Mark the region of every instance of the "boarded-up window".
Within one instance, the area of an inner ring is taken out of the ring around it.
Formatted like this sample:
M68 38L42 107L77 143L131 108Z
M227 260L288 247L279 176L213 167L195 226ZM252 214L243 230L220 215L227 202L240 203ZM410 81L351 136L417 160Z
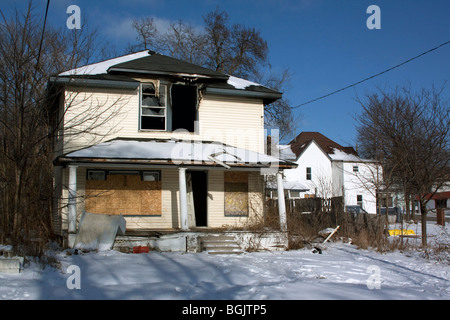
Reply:
M225 206L225 216L248 216L248 172L225 172L224 175Z
M85 207L87 212L103 214L142 215L161 215L161 181L144 181L139 174L134 175L120 174L107 174L106 180L86 180L86 200Z

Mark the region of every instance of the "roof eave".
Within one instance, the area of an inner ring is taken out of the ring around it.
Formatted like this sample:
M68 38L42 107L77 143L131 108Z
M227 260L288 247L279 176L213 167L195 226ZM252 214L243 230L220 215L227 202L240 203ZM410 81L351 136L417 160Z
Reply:
M195 74L179 72L158 71L154 71L138 69L132 69L118 68L112 67L108 69L108 72L135 73L133 74L157 75L164 76L171 76L187 78L195 78L210 79L214 79L227 80L229 76L223 75L225 76L211 76L200 74Z
M188 166L197 166L218 167L222 167L221 165L213 161L180 160L166 159L135 159L113 158L96 158L74 157L61 156L55 159L54 164L57 166L64 166L68 164L79 164L84 163L92 165L93 164L114 164L121 165L119 164L151 165L160 165L181 166L179 165ZM282 169L288 169L297 167L297 164L284 161L275 164L267 164L257 163L253 164L249 163L234 163L228 165L233 169L237 168L258 169L276 167Z
M282 94L277 92L263 92L253 91L238 89L228 89L222 88L206 87L206 93L213 94L224 95L235 96L239 96L253 98L262 98L265 104L271 103L281 98L282 98Z
M92 79L83 78L63 77L51 77L50 82L61 85L67 85L76 87L80 87L113 88L134 89L139 86L139 82L135 81L108 80Z

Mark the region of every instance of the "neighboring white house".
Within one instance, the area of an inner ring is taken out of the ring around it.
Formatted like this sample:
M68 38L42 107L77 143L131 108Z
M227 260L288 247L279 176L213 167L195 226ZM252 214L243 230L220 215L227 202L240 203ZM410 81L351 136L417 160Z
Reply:
M317 196L326 199L333 197L344 196L344 206L359 206L369 213L376 213L377 186L381 185L382 176L381 167L375 161L360 158L355 150L351 147L344 147L317 132L302 132L286 146L280 146L280 154L282 158L295 162L298 167L284 171L285 190L291 184L303 185L307 191L302 192L301 198Z

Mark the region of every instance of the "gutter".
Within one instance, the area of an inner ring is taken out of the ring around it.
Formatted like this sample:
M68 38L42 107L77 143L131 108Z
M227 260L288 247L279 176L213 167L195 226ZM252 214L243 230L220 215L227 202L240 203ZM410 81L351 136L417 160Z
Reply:
M50 82L62 85L68 85L78 87L83 87L112 88L135 89L139 87L139 82L135 81L131 82L132 81L105 80L83 78L81 79L76 78L56 77L51 77Z
M257 91L253 91L238 89L229 89L209 87L207 86L205 90L206 93L213 94L223 95L236 96L240 96L254 98L260 98L264 99L266 103L270 103L278 99L282 98L282 94L277 92L278 93L261 92ZM270 100L268 101L265 100Z

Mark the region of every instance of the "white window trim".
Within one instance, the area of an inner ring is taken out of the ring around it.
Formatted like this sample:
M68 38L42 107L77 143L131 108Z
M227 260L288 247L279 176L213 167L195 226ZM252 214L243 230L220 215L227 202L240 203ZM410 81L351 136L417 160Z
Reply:
M306 167L306 180L308 181L312 181L312 167Z
M162 84L162 83L158 85L152 82L145 83L145 82L140 84L139 89L139 120L138 118L139 124L139 131L147 132L152 131L166 132L171 130L168 127L168 118L170 114L168 106L167 85L166 83ZM155 91L160 91L160 88L164 88L164 119L165 117L164 125L165 129L148 129L142 128L142 117L159 117L157 116L147 115L143 115L142 112L142 87L149 84L153 84L154 88L155 86Z

